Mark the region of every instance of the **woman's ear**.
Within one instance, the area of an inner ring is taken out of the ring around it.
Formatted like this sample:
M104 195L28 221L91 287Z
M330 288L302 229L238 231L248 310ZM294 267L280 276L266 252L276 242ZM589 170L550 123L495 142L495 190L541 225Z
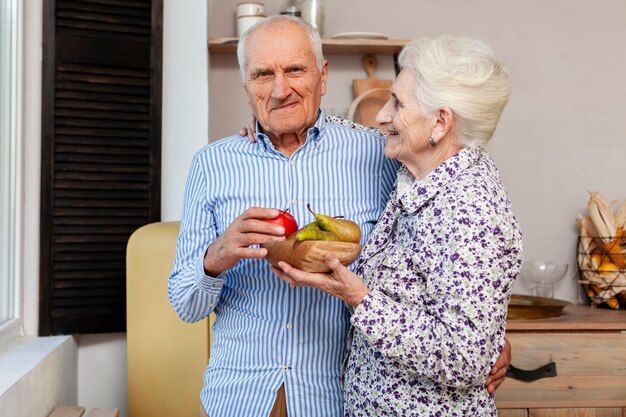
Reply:
M434 117L433 138L438 142L442 138L450 134L454 129L454 123L455 121L453 112L447 107L443 107L437 111Z

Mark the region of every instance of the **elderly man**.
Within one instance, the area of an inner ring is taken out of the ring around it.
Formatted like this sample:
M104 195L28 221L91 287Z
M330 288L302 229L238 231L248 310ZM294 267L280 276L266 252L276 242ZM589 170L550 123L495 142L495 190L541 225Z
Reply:
M280 210L289 209L301 226L313 220L305 207L309 203L319 212L331 215L343 215L359 224L365 240L383 209L395 179L396 163L383 156L384 141L376 132L359 128L350 122L328 120L320 109L321 97L325 94L328 66L322 55L320 37L314 29L299 19L277 15L254 26L240 39L238 55L244 86L253 114L257 120L258 141L254 144L239 134L207 145L195 155L189 173L175 261L169 283L169 299L181 318L189 322L199 321L215 311L214 338L201 396L202 409L211 417L284 416L289 412L289 417L340 416L343 410L340 382L349 323L349 312L341 301L313 288L293 288L272 274L264 258L267 253L259 244L284 238L284 229L263 220L275 218ZM495 369L496 387L504 376L508 353Z

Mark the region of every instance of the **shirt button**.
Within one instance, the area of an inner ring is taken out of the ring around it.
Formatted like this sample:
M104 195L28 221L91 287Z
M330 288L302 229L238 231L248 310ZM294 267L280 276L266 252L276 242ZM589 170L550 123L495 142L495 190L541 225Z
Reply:
M287 329L290 330L294 327L293 326L292 323L288 323L286 326Z
M285 365L282 366L282 371L285 372L287 372L289 370L289 366Z
M295 285L291 284L289 284L289 286L291 289L295 288Z
M295 198L291 200L292 205L296 205L297 204L297 200Z
M296 161L295 160L291 160L290 162L291 166L295 166L296 165Z

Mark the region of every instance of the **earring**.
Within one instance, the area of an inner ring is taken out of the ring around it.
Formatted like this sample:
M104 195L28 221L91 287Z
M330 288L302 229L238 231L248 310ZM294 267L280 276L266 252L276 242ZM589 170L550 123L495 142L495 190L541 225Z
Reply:
M429 138L429 142L431 146L431 147L435 147L437 144L437 143L432 136Z

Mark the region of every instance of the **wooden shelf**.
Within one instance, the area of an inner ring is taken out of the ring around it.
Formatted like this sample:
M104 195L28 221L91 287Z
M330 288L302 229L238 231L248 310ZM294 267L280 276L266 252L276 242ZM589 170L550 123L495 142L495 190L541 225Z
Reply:
M367 39L323 39L323 52L328 55L339 54L385 54L392 55L398 53L408 41L404 40L378 39ZM213 54L232 54L236 53L238 38L228 37L209 37L209 52Z

